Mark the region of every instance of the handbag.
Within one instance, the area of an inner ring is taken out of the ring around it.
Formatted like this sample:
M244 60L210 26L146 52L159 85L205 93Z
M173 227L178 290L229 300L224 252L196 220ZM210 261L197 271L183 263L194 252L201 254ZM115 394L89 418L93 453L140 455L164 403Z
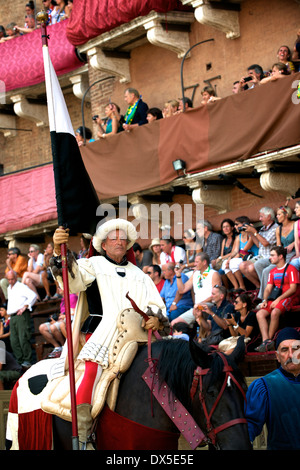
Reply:
M225 339L220 342L218 347L220 351L225 352L227 351L235 348L237 344L237 342L240 337L239 335L237 336L231 336ZM250 337L246 337L248 338L244 338L244 340L245 344L250 341Z
M289 264L290 263L287 263L285 268L283 274L280 287L276 286L273 287L271 292L269 296L268 297L268 301L273 301L277 299L282 293L282 288L284 280L285 273L287 268Z

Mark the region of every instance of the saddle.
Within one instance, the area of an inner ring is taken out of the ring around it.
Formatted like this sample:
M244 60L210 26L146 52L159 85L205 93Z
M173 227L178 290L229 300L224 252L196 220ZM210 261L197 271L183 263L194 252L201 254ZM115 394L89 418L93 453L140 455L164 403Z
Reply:
M103 370L95 391L91 412L92 418L95 418L101 411L106 401L111 410L114 410L117 398L120 379L122 374L128 370L137 352L139 345L147 343L148 339L148 332L141 328L141 316L132 308L127 308L120 312L117 319L117 329L118 333L115 340L109 347L109 364L108 368ZM57 378L48 383L45 389L43 400L41 406L44 411L55 415L67 421L71 421L71 403L69 379L69 373L61 377ZM85 370L85 366L84 362L76 361L74 374L75 380L75 387L79 384L83 376ZM152 336L152 341L156 339Z

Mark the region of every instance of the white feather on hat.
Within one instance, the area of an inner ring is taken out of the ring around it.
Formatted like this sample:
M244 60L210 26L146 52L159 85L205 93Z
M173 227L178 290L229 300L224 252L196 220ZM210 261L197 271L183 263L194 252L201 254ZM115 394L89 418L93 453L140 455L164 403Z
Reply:
M130 222L124 219L112 219L102 224L98 229L97 227L96 233L93 238L92 243L95 249L99 252L101 252L101 245L103 241L105 241L109 233L114 230L122 230L126 233L128 241L127 246L127 250L132 247L137 238L137 233L134 225Z

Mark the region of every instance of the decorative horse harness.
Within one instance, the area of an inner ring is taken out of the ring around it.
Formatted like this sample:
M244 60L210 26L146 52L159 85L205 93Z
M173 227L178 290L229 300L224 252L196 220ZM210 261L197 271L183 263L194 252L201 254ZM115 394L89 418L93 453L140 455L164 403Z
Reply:
M193 402L198 386L200 387L199 396L200 401L206 420L207 435L204 434L194 419L186 409L174 395L172 400L170 400L171 396L168 387L166 383L160 384L155 364L151 356L151 338L152 330L149 330L148 341L148 358L149 366L142 377L161 406L169 417L174 423L185 438L193 450L200 445L216 444L218 433L228 428L237 424L246 424L247 420L244 418L233 419L215 428L212 424L211 419L228 383L229 379L233 381L240 391L246 402L246 396L242 387L234 376L232 367L229 365L225 354L219 351L215 351L211 354L218 354L221 358L224 364L223 369L225 376L223 383L217 398L209 413L208 412L205 401L205 396L203 388L203 377L209 373L210 369L204 369L199 366L195 369L193 380L190 392L190 396ZM146 320L150 317L140 310L128 295L126 296L131 302L134 309ZM154 333L157 339L162 339L156 330Z

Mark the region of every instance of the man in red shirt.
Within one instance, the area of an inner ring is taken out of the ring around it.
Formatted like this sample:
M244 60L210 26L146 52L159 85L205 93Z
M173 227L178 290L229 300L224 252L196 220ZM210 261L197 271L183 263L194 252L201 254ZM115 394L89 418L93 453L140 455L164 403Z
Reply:
M260 305L260 309L257 313L257 318L263 341L261 345L256 348L256 351L263 352L274 349L274 341L271 341L279 327L279 319L281 315L290 310L291 307L300 303L300 281L299 272L294 266L289 264L286 269L286 249L281 246L275 246L270 251L270 258L271 264L275 264L276 268L272 269L269 274L268 284L264 292L264 300ZM282 293L274 300L267 300L274 286L280 288L284 273L284 281L282 287Z
M160 292L163 286L165 281L161 276L161 269L159 265L150 265L147 270L146 272L150 277L152 279L158 290Z

